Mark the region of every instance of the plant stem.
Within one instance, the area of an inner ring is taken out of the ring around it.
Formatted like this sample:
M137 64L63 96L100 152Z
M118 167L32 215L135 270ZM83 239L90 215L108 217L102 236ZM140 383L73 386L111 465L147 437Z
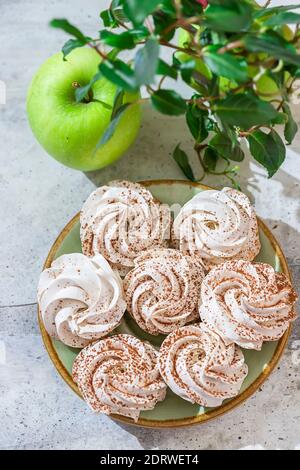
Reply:
M100 55L102 59L107 60L108 58L108 56L100 50L97 46L97 45L90 43L88 43L88 46L92 48Z
M164 81L167 77L168 76L162 76L162 77L159 82L158 87L158 89L160 89Z
M219 54L223 54L233 49L244 47L244 45L242 41L241 40L237 40L237 41L232 42L221 48L218 51Z
M184 48L177 46L165 41L166 40L161 39L160 42L160 44L166 47L168 47L187 54L193 56L197 58L199 58L203 55L197 53L193 50L189 48Z

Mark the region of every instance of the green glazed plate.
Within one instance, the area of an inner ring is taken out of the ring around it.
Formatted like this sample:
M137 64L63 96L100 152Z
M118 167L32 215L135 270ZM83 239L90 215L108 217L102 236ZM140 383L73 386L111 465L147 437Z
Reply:
M132 419L121 416L113 415L113 418L123 422L148 427L174 427L185 426L204 422L221 415L237 406L251 396L267 378L281 357L289 335L289 329L282 338L276 342L265 343L261 351L244 350L245 359L249 369L249 373L244 382L239 395L233 399L227 400L218 408L204 408L198 405L194 405L180 398L168 390L166 399L161 403L157 404L154 410L141 413L139 420L135 423ZM189 200L200 191L212 189L200 184L177 180L154 180L142 182L160 202L169 204L176 212L176 203L181 206ZM56 340L52 340L47 333L41 321L39 312L39 323L44 343L51 359L57 370L69 386L80 396L81 395L71 377L72 364L79 350L71 348ZM79 232L79 213L65 227L53 245L45 262L44 269L50 266L53 260L63 254L81 252L81 248ZM262 221L258 220L261 245L261 252L255 260L271 264L277 271L281 271L290 277L286 261L281 248L274 237ZM121 324L113 333L127 333L132 334L143 340L149 340L154 346L159 346L164 336L156 337L147 334L139 328L126 312Z

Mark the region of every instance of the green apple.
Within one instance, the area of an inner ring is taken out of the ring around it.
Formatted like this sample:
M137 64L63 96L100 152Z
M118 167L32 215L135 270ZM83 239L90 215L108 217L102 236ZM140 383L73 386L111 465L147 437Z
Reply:
M85 171L100 169L119 159L135 140L140 126L141 111L138 104L131 105L123 114L113 135L110 140L96 151L97 144L110 123L112 106L116 92L116 86L104 78L97 81L92 86L88 102L75 103L75 87L84 86L88 84L97 71L101 59L95 50L90 48L78 48L71 52L64 62L62 53L58 53L49 58L40 68L33 79L28 92L27 101L27 111L30 124L34 135L45 150L54 158L69 167ZM138 99L138 94L125 93L124 102L133 102Z

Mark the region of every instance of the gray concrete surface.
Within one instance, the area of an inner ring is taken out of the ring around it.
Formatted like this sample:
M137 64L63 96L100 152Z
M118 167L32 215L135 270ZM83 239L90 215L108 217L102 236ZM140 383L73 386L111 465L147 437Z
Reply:
M66 223L78 210L94 187L115 178L145 179L154 178L183 178L180 172L169 156L176 143L182 141L187 150L191 145L183 120L163 117L146 108L139 138L127 155L117 163L100 172L85 174L65 168L46 155L34 139L28 127L25 111L26 90L33 73L48 56L59 50L65 39L65 35L46 26L52 17L67 17L91 35L99 28L98 13L107 1L53 0L49 1L27 0L0 0L0 44L0 80L6 84L6 104L0 104L0 325L0 448L37 449L233 449L257 446L259 448L300 448L300 322L296 322L289 345L279 366L259 392L239 408L217 420L191 429L163 430L159 431L120 426L105 416L94 416L59 378L43 347L36 320L36 284L43 261L54 239ZM242 187L255 202L258 214L263 217L283 245L297 287L300 281L300 133L293 145L289 147L287 160L272 180L267 179L264 171L253 162L245 161L242 167ZM223 181L208 179L207 184L221 185ZM297 117L299 123L300 113L298 108Z

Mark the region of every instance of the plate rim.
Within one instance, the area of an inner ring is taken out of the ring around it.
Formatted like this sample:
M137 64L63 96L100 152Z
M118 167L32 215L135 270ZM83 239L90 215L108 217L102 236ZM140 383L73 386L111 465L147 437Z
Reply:
M212 408L203 414L192 417L164 420L163 421L140 418L136 422L131 418L119 415L107 415L111 418L124 424L128 424L148 428L177 428L190 426L205 423L213 419L221 416L239 406L254 394L270 375L278 363L284 352L292 328L291 324L283 336L279 340L273 356L270 361L254 382L249 385L243 392L229 401L216 408ZM82 397L76 384L60 359L53 345L52 341L43 324L40 309L38 304L38 322L43 342L49 356L58 373L72 390L82 399ZM55 240L50 249L43 266L43 270L50 266L59 247L74 226L79 220L80 210L63 228ZM257 217L259 228L261 228L267 237L280 261L283 271L291 282L291 276L287 261L279 243L271 231L259 217ZM164 184L182 184L188 186L196 187L206 190L216 189L213 187L199 183L185 180L171 179L153 179L137 181L145 187Z

